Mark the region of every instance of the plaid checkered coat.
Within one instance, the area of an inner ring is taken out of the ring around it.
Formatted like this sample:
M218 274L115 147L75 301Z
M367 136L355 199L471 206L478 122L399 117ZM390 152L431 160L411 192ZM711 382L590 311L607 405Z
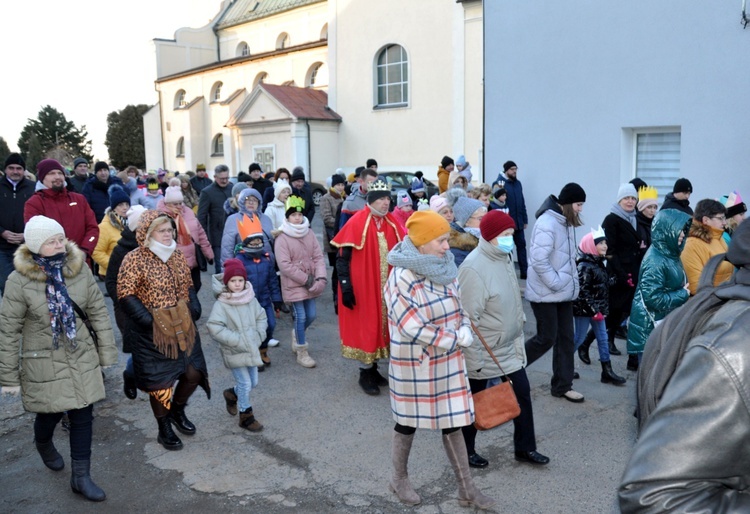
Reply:
M470 326L469 319L461 309L457 281L445 286L435 283L403 267L394 267L384 288L384 299L387 307L390 338L390 354L389 378L391 406L395 421L401 425L419 428L440 429L470 425L474 418L474 409L463 354L457 343L457 330L463 325Z

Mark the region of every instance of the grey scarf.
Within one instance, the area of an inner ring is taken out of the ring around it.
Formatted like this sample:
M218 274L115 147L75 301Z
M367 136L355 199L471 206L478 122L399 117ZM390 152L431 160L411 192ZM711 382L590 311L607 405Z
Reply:
M637 230L637 217L636 219L637 208L630 212L625 211L619 204L620 203L616 203L611 207L611 212L620 217L631 224L632 227Z
M449 285L457 276L457 268L454 262L454 256L449 250L443 258L432 255L421 254L407 235L403 241L395 245L388 255L388 263L392 266L405 268L417 274L425 277L429 280L440 285Z

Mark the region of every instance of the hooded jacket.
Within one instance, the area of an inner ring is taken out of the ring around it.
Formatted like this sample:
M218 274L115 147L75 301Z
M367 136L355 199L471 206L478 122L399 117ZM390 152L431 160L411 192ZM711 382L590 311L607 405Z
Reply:
M480 240L454 222L450 224L451 228L448 241L451 253L453 253L456 266L460 267L466 258L477 246ZM405 224L401 224L405 231L406 231Z
M37 190L24 205L24 223L28 222L31 217L41 215L54 219L63 226L66 237L87 254L91 255L96 246L99 235L99 228L93 211L83 195L65 190L56 191L43 187Z
M550 195L536 213L537 220L531 234L525 298L530 302L543 303L555 303L573 301L579 296L579 286L576 262L576 248L574 228L568 225L555 196Z
M680 200L675 198L673 193L668 193L665 197L664 201L660 210L675 209L687 214L692 217L694 213L693 212L692 208L689 207L689 200Z
M684 248L680 257L688 280L691 295L695 295L697 286L704 267L712 256L726 252L728 247L722 236L725 231L707 226L693 219ZM730 263L724 262L719 268L715 276L715 286L726 281L732 276L734 268Z
M100 223L104 217L106 209L110 206L110 203L108 191L111 186L115 184L123 186L122 181L116 177L109 177L107 182L102 182L95 175L85 183L82 192L83 196L86 198L95 215L97 223Z
M240 239L237 222L242 219L242 215L252 216L256 216L260 219L262 228L264 244L264 251L270 255L272 259L275 259L273 250L274 240L273 232L274 228L271 219L260 211L261 200L257 191L250 188L240 192L238 204L239 208L239 212L231 215L226 219L221 240L221 261L224 262L229 259L235 257L235 249L237 245L243 243ZM258 210L254 212L248 210L243 199L251 195L256 196L259 204Z
M63 268L63 275L69 296L88 316L98 337L98 346L94 344L92 337L78 315L76 315L76 348L72 349L68 340L62 335L58 350L52 347L52 333L46 292L46 275L32 257L32 253L25 244L20 246L14 257L15 270L8 278L0 311L0 386L20 386L24 408L29 412L56 413L83 408L105 398L105 390L100 366L114 365L119 358L108 313L102 294L85 262L85 255L69 240L65 246L67 255Z
M585 253L579 250L577 262L577 269L580 288L579 295L573 305L573 315L579 317L591 317L599 313L609 315L609 288L613 279L608 274L603 257Z
M281 290L284 301L290 303L313 298L320 296L325 288L327 276L325 262L321 248L313 231L309 229L304 236L297 238L282 232L275 241L276 257L281 279ZM309 276L313 276L313 283L309 289L305 286ZM325 280L316 280L320 278Z
M263 365L259 351L259 347L266 336L266 329L268 324L265 309L260 306L253 293L252 286L246 282L246 289L240 293L231 293L227 292L222 280L224 274L212 275L212 290L216 299L207 323L207 328L212 338L219 343L225 367L232 369L243 367L255 367Z
M646 342L654 327L655 323L663 319L672 311L686 302L690 295L684 288L687 279L680 258L680 253L685 245L685 240L678 246L679 235L690 221L690 217L682 211L669 209L660 211L654 219L652 234L652 244L644 257L640 270L639 282L633 299L628 329L627 351L631 354L643 353Z
M206 234L192 210L183 203L180 213L180 217L185 224L190 235L190 241L185 244L178 240L178 244L177 248L183 253L190 269L196 268L198 264L196 252L200 251L209 262L215 258L213 250ZM173 217L163 198L157 203L157 210L171 217Z

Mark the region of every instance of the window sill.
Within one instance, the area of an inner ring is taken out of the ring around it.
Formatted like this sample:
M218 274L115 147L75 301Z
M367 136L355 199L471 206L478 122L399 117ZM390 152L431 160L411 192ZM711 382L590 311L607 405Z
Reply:
M406 103L402 103L398 104L378 105L373 106L373 110L377 111L382 110L399 109L408 108L410 104Z
M224 155L223 151L222 153L213 153L209 156L214 157L223 157Z

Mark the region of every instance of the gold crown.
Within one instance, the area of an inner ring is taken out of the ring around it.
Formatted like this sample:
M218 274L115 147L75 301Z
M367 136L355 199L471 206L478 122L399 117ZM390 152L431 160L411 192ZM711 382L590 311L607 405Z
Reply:
M372 183L368 185L368 192L372 192L383 191L388 192L392 190L390 186L385 180L379 179Z
M638 191L638 200L641 201L649 199L654 200L658 199L658 191L654 188L650 186L642 186Z

